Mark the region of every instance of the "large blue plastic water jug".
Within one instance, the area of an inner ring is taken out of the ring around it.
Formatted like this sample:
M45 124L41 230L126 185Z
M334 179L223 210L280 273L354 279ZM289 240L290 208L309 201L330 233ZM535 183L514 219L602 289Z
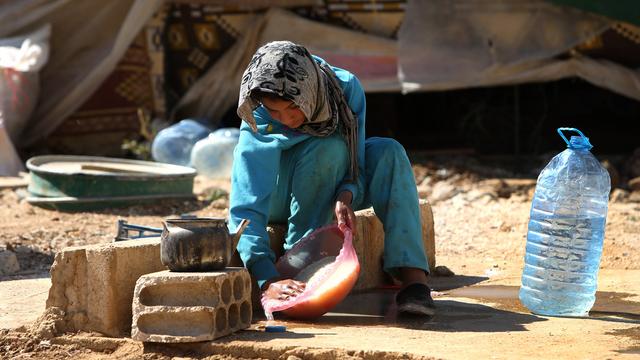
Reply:
M527 238L525 260L519 297L522 304L535 314L554 316L586 316L594 303L597 284L597 277L602 251L610 187L610 178L608 173L590 151L592 147L588 139L579 130L572 128L559 128L558 132L567 144L568 148L554 157L539 175L532 203ZM573 131L579 134L567 140L562 131Z
M221 128L212 133L207 137L198 141L194 146L191 153L191 164L197 170L199 174L212 178L230 178L232 169L234 149L238 142L240 133L238 128Z
M194 119L185 119L175 124L160 131L153 140L152 147L152 156L155 161L185 166L190 166L190 161L191 151L196 142L205 137L211 132L211 128Z

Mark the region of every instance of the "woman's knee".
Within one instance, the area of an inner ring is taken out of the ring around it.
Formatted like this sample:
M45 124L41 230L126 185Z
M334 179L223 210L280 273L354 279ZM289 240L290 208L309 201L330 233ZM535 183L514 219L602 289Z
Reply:
M375 161L394 160L400 158L405 159L407 155L405 149L399 142L391 138L373 137L366 140L366 157Z

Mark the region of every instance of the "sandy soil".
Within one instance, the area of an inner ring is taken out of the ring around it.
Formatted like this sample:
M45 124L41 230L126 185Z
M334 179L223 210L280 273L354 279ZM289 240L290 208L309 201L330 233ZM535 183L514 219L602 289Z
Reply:
M540 168L532 167L527 174L517 174L488 163L467 157L424 160L424 156L415 156L414 172L420 195L431 201L434 214L438 265L445 265L456 274L483 275L489 277L502 273L502 278L511 277L516 284L522 267L530 202L535 185L535 175ZM87 213L66 213L33 207L24 200L25 189L0 191L0 247L15 252L21 270L9 276L0 277L0 281L22 278L48 271L56 251L68 246L112 242L116 232L116 221L122 217L132 224L160 227L163 217L188 213L204 216L226 216L228 202L224 194L229 189L229 183L224 181L209 181L197 178L195 190L199 200L174 202ZM55 321L42 319L30 327L0 332L0 358L28 357L47 358L137 358L162 359L189 355L174 349L149 351L137 343L123 339L90 341L91 335L69 335L55 337ZM640 193L615 189L610 204L601 269L640 270ZM608 285L611 289L616 287L615 278ZM232 355L209 358L232 359Z

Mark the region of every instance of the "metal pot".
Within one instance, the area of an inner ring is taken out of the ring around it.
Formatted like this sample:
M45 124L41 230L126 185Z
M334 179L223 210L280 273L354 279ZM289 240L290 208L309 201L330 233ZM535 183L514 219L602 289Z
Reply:
M163 230L161 236L161 262L172 271L203 271L222 270L227 266L236 247L240 236L250 220L242 220L235 235L228 232L226 218L201 218L183 219L168 219L163 222Z

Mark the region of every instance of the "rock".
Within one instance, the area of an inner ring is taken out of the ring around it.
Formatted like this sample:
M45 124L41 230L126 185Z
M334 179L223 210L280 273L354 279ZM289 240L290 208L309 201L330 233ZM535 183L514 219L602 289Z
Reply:
M62 309L55 307L51 307L46 309L44 313L27 328L28 333L34 338L47 340L57 336L64 331L64 312Z
M6 250L0 250L0 275L10 275L14 274L20 270L20 268L16 254L14 252Z
M33 249L27 246L23 245L16 245L14 251L19 254L28 254L33 252ZM28 237L31 239L32 239L29 235ZM26 235L25 237L27 237Z
M432 191L430 201L433 203L447 200L453 197L461 191L458 188L448 182L440 181L435 184Z
M629 192L625 190L621 189L618 188L613 190L610 196L610 201L612 202L619 203L626 202L629 198Z
M603 167L607 170L610 176L611 184L611 188L612 190L620 186L620 176L618 171L614 165L608 160L603 160L601 163Z
M433 185L434 180L431 176L427 176L420 182L419 186L429 187Z
M628 198L628 201L636 203L640 202L640 191L635 191L631 193Z
M631 178L640 177L640 148L638 148L634 150L633 154L627 161L628 176Z
M497 199L498 195L494 192L490 190L488 191L484 191L481 189L473 189L466 194L467 196L468 201L473 202L477 201L481 201L485 204L486 204Z
M636 177L630 180L629 180L628 184L629 188L633 191L640 191L640 177Z

